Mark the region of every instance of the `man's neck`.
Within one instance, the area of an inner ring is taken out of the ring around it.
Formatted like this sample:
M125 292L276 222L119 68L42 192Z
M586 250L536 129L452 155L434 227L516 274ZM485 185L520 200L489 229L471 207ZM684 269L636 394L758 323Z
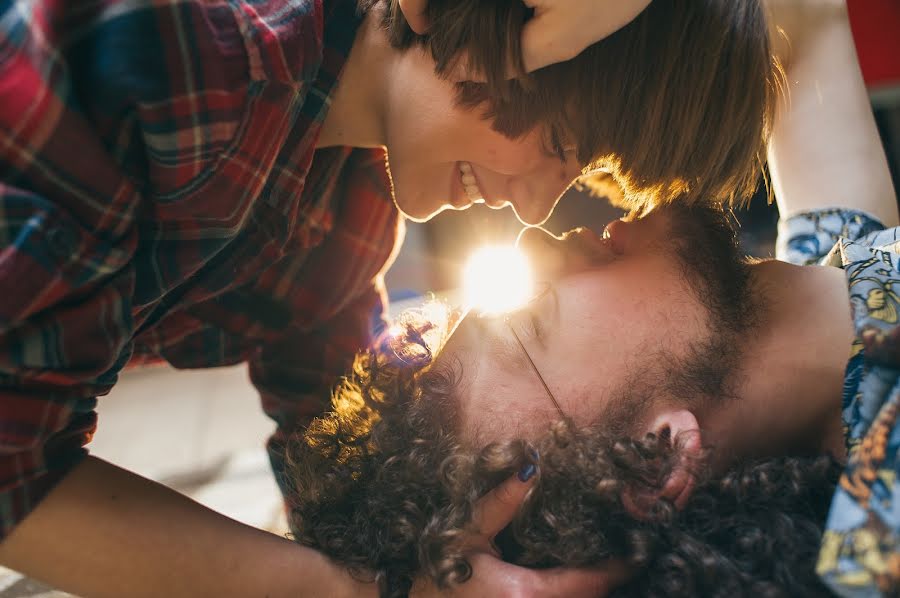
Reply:
M316 144L317 148L330 146L379 147L384 145L385 84L398 51L391 47L384 32L378 22L377 8L372 8L359 26L350 54L345 63L339 80L330 100L330 107Z
M701 423L707 442L723 449L722 458L829 452L839 458L845 458L841 420L841 402L843 379L854 333L844 271L830 267L800 267L775 261L751 265L754 290L761 300L762 312L758 329L751 334L742 359L743 366L737 399L711 409Z

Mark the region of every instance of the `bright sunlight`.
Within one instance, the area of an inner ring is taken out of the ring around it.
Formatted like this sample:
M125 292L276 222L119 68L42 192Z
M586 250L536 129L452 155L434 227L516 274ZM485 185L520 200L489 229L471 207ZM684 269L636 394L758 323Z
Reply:
M525 255L513 246L488 246L481 249L471 256L464 270L463 279L465 306L489 314L495 314L514 310L528 301L534 291L530 266Z

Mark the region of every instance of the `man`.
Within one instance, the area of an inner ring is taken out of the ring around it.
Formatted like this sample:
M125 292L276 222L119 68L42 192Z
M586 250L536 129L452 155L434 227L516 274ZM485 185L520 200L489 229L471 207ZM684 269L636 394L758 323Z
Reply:
M773 68L758 2L731 3L725 12L693 2L653 4L629 27L566 64L542 70L528 82L505 80L506 60L491 59L487 83L456 86L443 78L462 49L480 57L517 44L528 11L519 1L447 3L442 10L465 9L457 25L494 26L491 37L453 38L453 29L439 25L440 6L429 8L435 31L425 40L412 37L387 4L349 2L6 2L0 3L0 281L0 492L3 563L77 594L96 596L355 595L367 591L320 555L229 521L137 476L85 455L96 424L95 398L108 392L127 362L164 360L177 367L208 367L247 361L265 409L280 426L270 445L277 474L283 433L320 412L326 390L363 345L384 307L382 278L400 237L400 214L419 219L482 201L493 207L512 205L523 222L540 223L582 168L606 161L645 198L664 197L668 183L736 195L753 176L753 156L764 141ZM674 173L666 145L640 148L664 130L676 140L707 138L704 119L731 123L733 130L717 136L704 153L679 154ZM626 100L610 101L628 84L627 110L644 113L641 119L623 119ZM689 116L662 99L674 97L695 108ZM663 69L658 78L634 78L647 65ZM710 53L709 45L726 34L730 43ZM716 99L723 87L733 89L725 103Z
M520 478L503 484L509 494L528 498L510 526L493 525L491 550L513 563L544 567L621 565L633 575L621 589L623 595L746 596L896 595L900 588L900 520L897 516L896 468L900 359L897 203L856 62L845 13L837 9L794 49L791 64L791 111L777 120L770 162L782 214L780 254L796 263L814 262L834 246L821 267L741 260L723 213L711 208L660 207L644 218L613 222L601 237L580 229L559 240L532 228L519 239L545 286L525 308L503 317L466 317L432 360L430 322L408 322L405 338L385 337L380 350L364 357L333 398L334 413L317 421L294 443L291 460L295 487L292 523L299 541L323 549L339 561L378 570L389 594L401 595L421 570L441 585L467 581L469 557L480 552L467 544L467 530L484 528L475 500L517 470Z

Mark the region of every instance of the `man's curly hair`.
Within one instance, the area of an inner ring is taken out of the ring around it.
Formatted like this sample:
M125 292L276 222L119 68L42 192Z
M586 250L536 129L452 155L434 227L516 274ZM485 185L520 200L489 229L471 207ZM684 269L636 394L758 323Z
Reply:
M684 510L660 499L639 521L622 505L622 491L654 493L679 461L679 438L650 434L640 439L617 436L600 426L578 429L564 421L554 422L538 441L516 440L472 448L461 440L454 394L459 372L450 367L428 366L431 354L427 347L407 352L399 349L397 339L387 336L376 349L358 357L353 370L333 396L332 410L290 441L286 451L290 524L296 541L320 550L362 576L377 582L383 596L407 596L415 576L428 575L440 586L463 582L472 574L461 542L477 499L537 456L538 470L534 488L512 524L496 540L506 560L531 567L594 566L614 557L632 566L634 574L628 583L614 592L615 596L797 597L830 595L813 570L823 525L841 467L829 457L786 457L740 463L721 475L711 475L696 463L698 484ZM405 343L422 344L420 332L409 326ZM406 355L421 356L412 366Z

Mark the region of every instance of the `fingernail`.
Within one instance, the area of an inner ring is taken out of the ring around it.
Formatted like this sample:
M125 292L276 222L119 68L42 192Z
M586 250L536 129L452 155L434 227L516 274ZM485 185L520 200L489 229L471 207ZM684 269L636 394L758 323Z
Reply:
M522 482L526 482L534 476L537 471L537 466L533 463L527 463L519 470L518 475L518 479Z

